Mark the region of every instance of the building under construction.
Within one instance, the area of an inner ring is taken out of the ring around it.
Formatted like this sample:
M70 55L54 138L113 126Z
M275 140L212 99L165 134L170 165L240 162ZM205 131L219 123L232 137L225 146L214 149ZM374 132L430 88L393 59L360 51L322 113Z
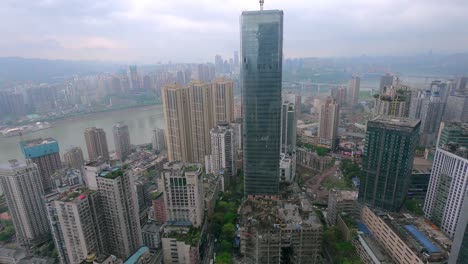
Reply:
M240 249L243 259L243 263L293 263L297 264L302 263L317 263L320 254L322 235L322 224L315 214L309 201L302 197L296 197L292 199L282 200L264 200L260 199L252 200L246 200L241 208Z

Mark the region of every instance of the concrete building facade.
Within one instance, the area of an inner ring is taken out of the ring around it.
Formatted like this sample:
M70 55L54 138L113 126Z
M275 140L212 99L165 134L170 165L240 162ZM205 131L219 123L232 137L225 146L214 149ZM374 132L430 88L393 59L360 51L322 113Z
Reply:
M85 162L82 150L80 147L74 147L70 149L64 154L64 160L68 165L71 168L82 170L81 169Z
M84 133L88 154L88 159L91 161L97 161L100 156L103 160L110 161L108 146L105 131L101 128L92 127L85 129Z
M187 225L191 225L195 227L199 227L203 224L204 214L204 195L202 174L203 172L203 167L199 164L186 164L182 162L170 162L165 164L161 176L158 180L158 185L161 191L163 191L167 220L170 223L181 223Z
M131 147L129 130L127 125L122 123L118 123L113 126L113 131L115 150L117 159L121 161L124 161L128 156L131 152Z

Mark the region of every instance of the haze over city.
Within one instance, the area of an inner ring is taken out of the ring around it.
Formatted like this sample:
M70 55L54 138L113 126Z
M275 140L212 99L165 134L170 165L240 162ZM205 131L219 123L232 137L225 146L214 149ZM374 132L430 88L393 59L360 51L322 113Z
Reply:
M243 10L258 10L258 1L253 0L193 1L189 0L171 1L160 0L152 1L144 0L128 1L124 0L80 1L46 0L36 1L20 0L5 0L0 3L0 15L5 22L0 25L0 56L16 56L34 58L78 60L97 60L132 63L179 62L206 62L211 60L214 54L228 55L239 47L239 13ZM428 53L431 49L435 53L450 53L467 52L468 32L467 1L451 0L442 2L433 0L381 0L377 1L367 0L346 1L342 0L322 0L318 1L300 0L291 1L267 0L264 6L268 9L281 9L285 11L284 29L284 57L315 57L375 55L403 55Z
M0 4L0 212L0 264L422 264L468 264L468 26L468 1L404 0L306 0L202 0L198 1L126 0L3 0Z

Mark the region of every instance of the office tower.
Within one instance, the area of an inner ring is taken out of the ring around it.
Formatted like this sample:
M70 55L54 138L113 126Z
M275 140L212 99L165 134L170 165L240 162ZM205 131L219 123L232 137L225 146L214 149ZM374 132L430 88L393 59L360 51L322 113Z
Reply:
M215 58L215 64L216 70L216 74L219 74L224 73L224 65L222 57L220 55L216 55Z
M231 123L235 121L234 106L234 83L231 81L223 79L218 79L213 82L212 92L213 108L214 126L220 122L226 122Z
M107 245L108 241L105 235L105 227L102 221L102 210L99 203L99 195L97 191L91 190L85 187L80 187L63 194L56 199L49 202L48 207L49 217L52 228L52 233L57 250L58 248L59 258L63 261L60 263L75 264L83 263L82 262L90 252L101 254L107 251Z
M466 169L468 166L468 153L465 148L454 144L448 144L440 148L438 148L435 153L429 186L425 201L424 208L425 216L438 226L452 239L454 237L457 224L458 224L463 201L468 190L468 172Z
M465 263L468 258L468 195L466 195L464 201L463 209L461 211L460 218L457 226L454 240L452 246L449 260L449 264L461 264Z
M186 68L184 71L184 80L186 85L192 81L192 72L191 68Z
M199 227L203 224L204 214L204 195L202 173L203 175L203 167L199 164L188 164L177 161L164 164L163 171L158 181L158 185L161 191L163 192L168 223L171 224Z
M351 80L349 82L349 101L350 105L354 106L355 105L359 102L360 82L360 78L356 76L353 76Z
M191 82L188 87L180 87L176 85L166 85L163 90L163 104L166 126L166 131L168 154L169 160L174 161L178 160L186 162L203 162L206 155L210 154L211 150L210 137L210 129L214 127L217 122L230 122L234 120L233 102L233 85L231 81L218 80L211 84L207 84L199 82Z
M283 52L283 12L278 10L270 11L246 11L241 14L241 53L242 63L241 67L242 85L243 137L244 173L245 197L266 196L277 196L279 188L279 176L280 148L281 103L282 68Z
M128 156L131 152L131 148L129 130L127 125L122 123L118 123L113 126L113 130L115 149L116 155L118 160L124 161Z
M398 211L403 204L407 193L411 175L415 151L419 138L420 121L405 118L385 117L379 117L367 122L366 143L363 157L363 161L359 192L359 202L391 211Z
M338 143L338 137L339 115L339 106L333 97L328 97L325 103L320 106L319 122L318 139L319 144L330 148L335 149Z
M457 91L453 94L448 96L447 103L444 114L444 121L464 122L468 121L468 91Z
M439 130L440 123L442 118L442 112L443 114L445 104L441 100L438 92L433 92L430 97L423 101L421 105L421 109L420 118L421 122L420 135L420 145L429 147L435 145L435 141L437 137Z
M167 149L166 138L164 129L157 128L153 130L152 142L152 146L153 150L157 151L161 151Z
M43 202L43 197L44 193L42 187L40 172L36 164L29 160L25 162L14 160L10 160L8 164L0 164L0 182L6 202L16 230L16 237L18 244L28 247L38 244L48 239L49 235L49 227L47 218L45 205Z
M383 76L381 76L380 81L379 90L380 92L378 93L384 93L385 87L389 87L393 85L394 76L387 74Z
M51 179L51 175L62 166L60 158L59 150L59 146L57 141L51 138L44 139L40 138L20 142L21 149L26 159L30 159L38 165L39 172L41 177L42 186L45 193L50 193L55 187Z
M211 173L218 173L222 169L224 169L226 174L233 177L237 175L236 162L236 149L234 136L234 132L228 123L218 123L218 125L210 131L211 141Z
M215 66L211 65L203 64L199 64L197 68L198 72L198 80L205 82L211 82L215 77Z
M81 170L81 168L84 164L84 158L82 150L80 147L74 147L70 149L64 154L64 159L70 168L74 168L80 170Z
M132 176L128 173L119 168L114 168L110 167L101 171L96 179L97 187L100 197L101 209L103 217L103 222L105 229L106 239L109 241L107 253L114 255L122 259L125 259L142 246L142 237L140 224L138 203Z
M138 90L141 88L140 85L139 74L138 76L137 66L133 65L131 66L129 66L129 70L130 84L132 90Z
M105 131L100 128L92 127L85 129L84 133L88 154L88 159L91 161L95 161L101 158L105 160L109 160L109 154L106 136Z
M468 123L452 122L442 122L440 125L439 133L437 141L437 147L442 147L449 143L453 143L468 148Z

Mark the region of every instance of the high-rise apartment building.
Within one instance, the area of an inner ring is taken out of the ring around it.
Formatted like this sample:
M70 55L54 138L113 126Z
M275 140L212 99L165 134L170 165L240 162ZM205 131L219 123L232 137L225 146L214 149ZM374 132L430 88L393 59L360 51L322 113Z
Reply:
M381 76L380 81L379 90L380 88L380 93L383 93L385 87L389 87L393 85L394 77L394 76L387 74L383 76Z
M167 149L166 138L164 129L157 128L153 130L152 142L152 146L153 150L158 151L166 150Z
M206 155L210 154L211 150L210 137L210 130L219 122L230 122L234 120L233 99L233 85L232 81L218 80L210 84L199 82L191 82L188 87L181 87L174 85L168 85L163 88L163 103L166 125L166 132L169 160L173 161L180 160L186 162L203 162Z
M347 103L347 91L345 87L334 87L330 89L330 94L333 98L334 97L338 104L342 105Z
M164 164L164 169L158 181L159 188L163 191L167 220L170 225L174 224L181 225L199 227L203 224L204 214L204 195L202 173L203 175L203 167L199 164L187 164L178 161Z
M80 170L81 170L81 168L84 164L84 158L82 150L80 147L74 147L70 149L64 154L64 160L68 165L70 168L74 168Z
M192 157L192 162L196 162L203 163L205 155L209 154L211 150L209 130L214 127L214 121L212 108L213 100L212 85L203 83L191 83L189 90L189 106L190 112L184 114L190 115L190 129Z
M455 93L448 96L446 108L444 114L444 120L448 121L461 122L468 122L468 91L455 91Z
M8 164L0 164L0 184L7 204L9 212L12 218L16 233L16 237L18 244L28 247L47 240L49 236L49 226L47 218L46 209L43 199L44 192L42 186L40 172L36 164L29 160L25 162L14 160L10 160Z
M406 118L379 117L367 122L367 127L365 148L363 158L362 169L359 192L359 202L391 211L398 211L402 206L406 196L410 182L415 151L419 138L420 121Z
M445 105L441 100L438 92L433 92L430 97L422 102L421 106L420 121L421 119L420 138L420 145L429 147L435 145L437 136Z
M462 209L463 201L468 190L468 153L465 148L457 145L447 144L442 148L438 148L435 153L429 186L425 201L424 208L425 216L438 226L451 238L453 239Z
M213 106L213 110L214 126L220 122L226 122L230 123L235 121L234 104L234 82L224 79L218 79L213 82L212 93Z
M57 141L51 138L44 139L40 138L20 142L21 149L26 159L30 159L38 165L39 171L41 178L41 183L45 193L50 193L55 187L51 177L53 173L62 167L59 151L59 146Z
M348 92L349 97L349 101L350 105L356 105L359 101L360 83L360 78L356 76L353 76L351 80L349 82L349 94Z
M191 147L190 127L191 123L190 120L189 87L182 87L175 85L166 85L163 89L162 94L164 114L165 116L167 145L168 151L168 159L172 161L178 160L183 161L193 161Z
M280 148L282 64L283 56L283 12L279 10L270 10L266 11L248 11L242 12L241 19L241 84L243 98L242 102L243 120L243 157L245 192L245 197L265 196L263 197L277 196L279 189L279 178Z
M107 251L107 245L108 241L105 235L105 228L101 218L103 217L99 202L99 195L97 191L91 190L85 187L79 187L63 194L56 199L48 203L48 208L50 223L52 227L52 233L61 263L70 264L79 264L84 260L89 253L101 254Z
M115 148L116 155L118 160L124 161L128 156L131 152L131 147L129 130L127 125L122 123L118 123L113 126L113 132Z
M333 97L328 97L326 101L320 106L319 123L318 138L318 144L326 146L335 149L338 143L338 137L339 115L339 106Z
M237 150L235 145L234 132L228 123L218 123L218 125L210 131L211 141L211 169L210 173L216 173L223 169L224 169L226 174L232 177L236 176L237 172L236 165L236 154Z
M19 92L7 91L1 91L0 94L0 114L10 114L14 115L19 116L26 114L26 104L25 104L23 95Z
M105 131L101 128L92 127L86 129L84 133L88 154L88 159L91 161L95 161L101 158L108 161L109 159L109 154L107 142L106 135Z
M142 238L137 197L134 184L131 175L120 168L114 168L110 167L101 171L96 179L98 193L99 191L101 207L105 229L106 238L108 241L108 253L116 256L122 259L125 259L142 246Z
M401 85L396 86L384 87L382 92L375 97L374 116L387 116L404 117L408 117L409 109L410 111L411 93L409 87Z

